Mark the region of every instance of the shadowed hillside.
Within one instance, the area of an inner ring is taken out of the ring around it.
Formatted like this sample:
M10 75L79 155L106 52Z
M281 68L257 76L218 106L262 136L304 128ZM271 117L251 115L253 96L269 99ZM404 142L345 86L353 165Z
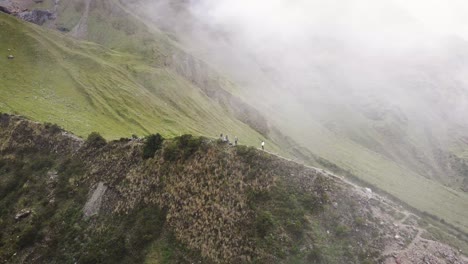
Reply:
M186 135L169 140L159 140L157 136L150 140L126 139L109 142L94 133L85 141L65 132L55 125L34 123L19 117L2 114L0 118L0 221L4 227L0 232L0 261L12 263L191 263L200 261L204 263L373 263L395 258L413 258L443 261L463 261L463 256L446 245L437 242L425 228L431 227L446 237L441 239L462 246L464 242L439 229L438 224L425 222L417 216L400 209L393 203L367 190L355 187L321 172L276 157L245 146L231 147L224 143ZM427 253L424 247L430 247L433 252Z

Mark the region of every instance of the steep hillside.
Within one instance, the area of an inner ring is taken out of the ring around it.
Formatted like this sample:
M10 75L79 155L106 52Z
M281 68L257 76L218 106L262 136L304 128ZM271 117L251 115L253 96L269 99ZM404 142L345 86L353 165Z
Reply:
M43 27L58 29L65 34L46 33L34 27L37 39L49 38L49 42L42 40L42 45L30 44L38 49L37 54L49 54L53 45L65 46L74 43L87 55L86 59L61 53L61 49L53 48L55 54L48 64L46 57L19 65L37 65L31 70L7 66L4 75L12 79L8 82L12 90L3 94L0 110L24 114L35 119L57 123L83 136L96 129L111 139L135 133L140 135L158 131L165 135L178 135L182 132L213 136L223 133L240 136L242 142L255 146L265 135L272 140L268 145L275 144L273 151L298 158L310 164L330 169L358 178L398 198L413 207L444 220L462 230L468 231L467 215L468 199L468 171L466 135L467 127L463 125L464 109L467 99L462 76L467 57L466 44L459 40L437 41L436 48L426 45L410 56L415 60L407 61L408 54L402 54L387 61L374 60L359 48L346 50L338 40L317 38L307 49L284 61L280 51L269 57L266 64L262 59L262 53L255 50L238 50L243 45L197 20L186 8L187 1L125 1L95 0L56 1L48 0L28 6L34 8L55 10L56 19L46 22ZM50 83L52 88L39 90L43 95L30 97L30 88L37 84L41 87ZM42 63L52 65L51 74L37 76ZM222 71L242 86L237 86L218 75ZM72 83L73 89L57 93L64 83ZM102 46L70 40L67 36L98 43ZM299 62L313 61L305 69ZM287 49L301 51L304 47L293 46ZM14 46L24 36L18 36L17 41L7 45ZM5 62L13 65L21 58L17 59ZM15 31L20 24L14 24L10 31ZM21 80L36 80L26 85ZM388 94L378 93L386 90L394 91ZM71 95L78 100L67 100Z
M438 223L423 219L400 208L392 202L376 194L345 182L325 172L302 166L245 146L231 147L223 143L187 135L162 142L124 139L107 143L96 134L84 141L50 124L42 125L19 117L2 114L0 118L0 222L5 228L0 229L0 261L7 263L284 263L415 263L421 262L454 263L466 263L466 258L451 247L435 241L436 237L464 250L468 250L467 243L451 235Z
M465 136L468 131L465 115L468 99L465 77L468 63L468 42L455 38L436 38L409 52L385 54L381 51L368 50L358 45L348 45L344 40L304 34L310 38L305 46L286 39L284 45L268 43L250 46L235 34L240 29L233 24L223 27L209 21L202 9L201 14L194 14L189 1L141 1L126 2L127 8L139 13L149 26L163 29L198 56L215 66L242 85L237 92L239 96L253 105L268 118L272 126L307 150L296 156L308 162L326 166L329 161L361 179L382 189L423 211L429 212L467 230L466 221L457 215L467 207L468 162L465 158L468 147ZM447 211L447 206L455 200L457 205ZM274 137L279 142L283 141L281 137Z
M155 61L149 62L144 56L113 51L92 43L74 40L59 33L43 29L31 24L20 21L0 12L0 22L2 29L0 47L2 57L0 61L1 77L0 111L18 113L42 121L56 123L75 132L82 137L93 131L98 131L108 138L117 138L133 134L144 135L156 130L167 136L174 136L186 132L215 137L221 133L238 136L243 143L256 144L264 137L259 133L264 130L252 128L247 124L251 120L262 120L262 117L253 111L241 112L240 108L249 110L249 106L223 88L223 80L215 76L206 76L204 80L208 83L216 83L217 93L212 95L206 86L199 86L176 70ZM6 59L11 54L15 59Z

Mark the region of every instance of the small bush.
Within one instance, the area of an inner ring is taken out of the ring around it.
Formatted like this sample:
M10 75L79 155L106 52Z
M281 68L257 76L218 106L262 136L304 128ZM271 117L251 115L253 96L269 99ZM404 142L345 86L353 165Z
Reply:
M0 159L0 171L6 164L7 166L7 161L2 159L1 161Z
M323 258L321 250L316 246L314 246L312 250L307 254L307 259L308 263L321 263L323 260Z
M202 145L203 139L199 137L194 137L191 135L187 134L180 137L175 138L173 142L166 147L164 151L164 160L174 161L180 158L186 159L195 153Z
M300 239L303 237L304 233L304 229L306 228L304 225L304 219L300 219L296 220L289 220L285 223L285 227L288 233L292 235L295 239Z
M254 158L256 154L256 149L253 147L249 147L242 145L238 146L237 145L236 151L238 155L247 159L248 160L250 160Z
M340 224L336 227L335 232L336 235L341 237L346 236L348 235L350 231L349 227L348 227L345 225Z
M105 139L97 132L92 132L88 137L86 141L90 146L99 148L105 146L107 143Z
M202 139L198 137L196 138L189 134L187 134L182 136L178 139L179 143L179 147L183 150L185 158L189 157L199 149L202 143Z
M45 128L51 132L53 134L59 133L61 130L61 129L57 124L49 123L45 123Z
M71 194L72 188L69 179L73 177L78 176L84 175L86 171L85 166L83 162L77 159L67 159L60 164L57 170L59 176L57 182L55 190L55 194L58 200L66 199L72 196L76 198L83 198L76 193Z
M22 232L18 237L17 245L21 248L24 248L31 245L35 242L39 232L38 227L37 225L29 225L25 228L24 228Z
M156 151L160 149L164 140L164 138L158 133L159 134L154 134L149 136L146 138L146 142L143 151L143 159L146 159L154 157Z
M128 230L126 242L128 247L130 251L135 251L142 250L147 244L156 239L160 236L166 220L166 212L156 207L146 208L142 209L136 214L135 219L133 224L132 222L132 228Z
M272 214L269 212L260 212L257 217L256 220L256 227L257 235L262 238L266 236L270 230L274 227L274 222Z
M363 217L359 217L359 216L355 218L355 221L354 221L357 226L364 226L366 222L366 221Z
M30 167L32 171L40 171L46 169L50 169L53 165L53 161L47 157L41 157L36 159L31 163Z
M173 142L167 146L164 150L164 159L167 161L173 161L177 160L180 154L180 152L178 146L176 142Z

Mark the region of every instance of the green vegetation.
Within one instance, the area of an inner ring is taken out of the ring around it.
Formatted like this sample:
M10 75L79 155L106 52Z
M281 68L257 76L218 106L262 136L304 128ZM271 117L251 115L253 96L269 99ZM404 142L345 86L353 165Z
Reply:
M164 143L164 138L158 133L159 134L154 134L147 137L143 151L143 159L153 158L157 150L159 150L162 146L163 141Z
M334 163L322 158L315 158L320 166L358 183L362 186L370 187L372 190L377 191L395 198L399 200L409 208L416 211L420 214L423 212L437 219L443 219L449 225L463 233L468 233L468 212L462 208L468 208L468 194L463 192L457 191L442 185L436 182L413 173L409 170L401 171L401 166L394 165L390 165L384 170L375 173L363 174L361 169L351 171L342 168L351 164L348 163L342 167L338 165L343 162ZM381 163L369 164L368 170L377 170ZM372 160L382 158L379 156L375 156ZM395 173L388 173L393 171Z
M163 232L166 220L166 211L156 206L137 207L128 214L105 213L92 219L84 219L82 209L87 199L90 183L81 181L88 169L80 158L74 157L69 153L65 155L55 155L48 152L49 145L44 145L45 151L36 150L25 152L18 149L7 158L0 154L0 222L4 228L0 229L0 262L15 263L21 261L18 253L29 248L34 248L34 257L26 257L26 261L46 263L143 263L149 244L160 239L166 240L167 235ZM105 142L98 133L92 133L87 140L89 148L101 147ZM37 132L45 132L55 127L47 124ZM20 212L30 212L19 218L14 217ZM176 247L177 240L170 243ZM167 259L173 261L176 256Z
M200 147L204 138L195 138L191 135L187 134L179 137L174 138L164 150L164 159L170 161L174 161L181 158L186 159L196 152Z
M98 148L105 146L107 143L105 139L97 132L91 132L93 133L89 134L86 141L90 146Z
M0 148L0 221L6 228L0 230L0 262L16 263L23 259L49 263L182 263L198 261L205 263L242 263L247 262L270 263L273 258L278 263L336 263L365 261L370 254L361 254L362 248L346 246L353 240L367 241L369 230L359 234L348 231L329 235L325 230L340 230L340 225L350 225L359 215L347 214L340 217L330 207L330 196L341 193L333 182L302 166L276 158L267 153L243 146L235 147L186 134L168 141L163 144L150 144L153 151L156 145L162 149L154 151L153 158L143 159L144 151L150 141L128 140L113 141L100 148L104 143L97 133L92 134L87 141L74 148L60 148L61 153L56 153L57 145L70 146L76 139L63 133L49 133L50 126L27 122L18 117L3 116L0 138L4 143ZM99 182L108 187L103 195L98 214L84 217L83 209L95 192ZM168 150L175 153L167 160ZM159 142L160 137L154 136L153 143Z
M83 137L94 131L98 132L108 140L129 136L133 134L148 135L153 131L159 131L163 137L173 137L182 133L192 133L198 135L215 136L221 132L239 136L244 144L257 145L262 136L240 120L215 98L208 97L202 89L171 68L163 66L164 58L148 54L142 55L125 53L125 48L115 51L96 44L75 40L62 34L20 21L15 18L1 13L0 18L1 33L0 56L6 58L8 51L15 55L15 60L0 59L2 86L0 96L0 111L20 114L38 121L54 123ZM151 45L143 49L137 42L127 51L142 50L157 50L156 45L162 45L166 51L179 53L177 47L158 37L151 39ZM106 7L98 5L93 8L94 12L99 12ZM125 43L122 36L115 43ZM103 28L101 32L112 32L107 28ZM68 8L69 4L64 2L63 8Z
M243 144L256 146L269 129L260 118L236 104L228 104L239 101L238 97L226 97L224 91L234 92L248 102L259 97L242 91L226 80L207 70L205 65L184 52L180 47L157 29L152 29L136 14L132 13L116 1L93 1L87 23L88 31L84 39L98 44L76 40L56 32L18 21L14 18L0 14L0 70L2 84L0 96L0 111L24 115L35 120L56 123L48 125L51 133L58 133L61 126L83 137L95 130L109 140L127 136L131 134L148 135L159 130L162 136L169 138L186 133L211 137L221 132L239 136ZM446 187L435 179L427 179L423 168L410 164L412 159L404 160L410 150L417 149L419 153L435 153L429 144L416 128L408 127L406 133L407 142L402 143L408 148L400 149L381 132L400 136L401 124L383 121L372 122L360 116L353 118L345 112L330 113L341 126L343 131L329 130L328 125L318 121L316 116L303 116L304 109L298 107L280 115L270 115L273 123L292 138L288 145L282 142L283 138L276 141L295 156L358 181L363 185L382 190L420 212L424 211L462 233L468 232L468 194L457 188ZM188 137L168 141L162 155L166 161L186 161L198 151L198 137ZM58 25L63 31L70 31L76 26L86 9L83 1L61 1ZM159 144L150 144L141 156L145 158L154 157ZM454 158L453 166L460 175L466 175L466 164ZM238 146L238 154L254 158L256 150ZM305 156L299 147L289 148L295 145L294 140L312 152ZM267 149L276 152L280 151L274 142L267 142ZM50 161L44 160L35 168L50 167ZM292 232L302 221L287 223ZM48 8L52 7L52 0L39 4ZM14 60L4 59L10 52L16 56ZM265 218L259 224L269 226L269 221ZM4 188L14 188L14 183L7 183ZM269 216L269 212L260 212L259 217ZM104 146L103 140L98 140L97 146ZM434 166L435 161L429 160L427 165ZM311 255L319 255L317 247ZM272 223L278 222L272 213ZM266 114L272 109L264 106ZM252 178L259 172L248 174ZM439 170L433 175L441 175ZM297 119L289 116L302 116Z

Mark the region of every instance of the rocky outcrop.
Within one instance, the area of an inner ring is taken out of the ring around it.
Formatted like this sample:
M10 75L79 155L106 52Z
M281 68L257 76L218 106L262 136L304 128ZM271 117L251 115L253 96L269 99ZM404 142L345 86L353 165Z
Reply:
M103 182L99 182L98 185L94 191L90 198L85 205L83 212L85 217L90 217L98 214L102 203L103 197L107 189L107 187Z
M42 25L48 21L56 19L56 13L52 11L46 10L34 9L30 10L28 9L29 5L25 5L24 3L19 3L15 1L5 0L0 0L0 12L8 14L13 15L25 21L40 25ZM33 2L39 3L37 0Z
M8 8L4 6L0 6L0 12L6 13L7 14L11 14L11 10Z
M15 15L19 18L25 21L40 25L42 25L48 21L50 20L54 20L56 19L56 15L52 12L47 10L39 10L35 9L37 10L28 11L24 11L17 14Z
M0 12L2 12L8 14L15 14L21 11L21 8L16 5L16 4L9 0L0 0Z

